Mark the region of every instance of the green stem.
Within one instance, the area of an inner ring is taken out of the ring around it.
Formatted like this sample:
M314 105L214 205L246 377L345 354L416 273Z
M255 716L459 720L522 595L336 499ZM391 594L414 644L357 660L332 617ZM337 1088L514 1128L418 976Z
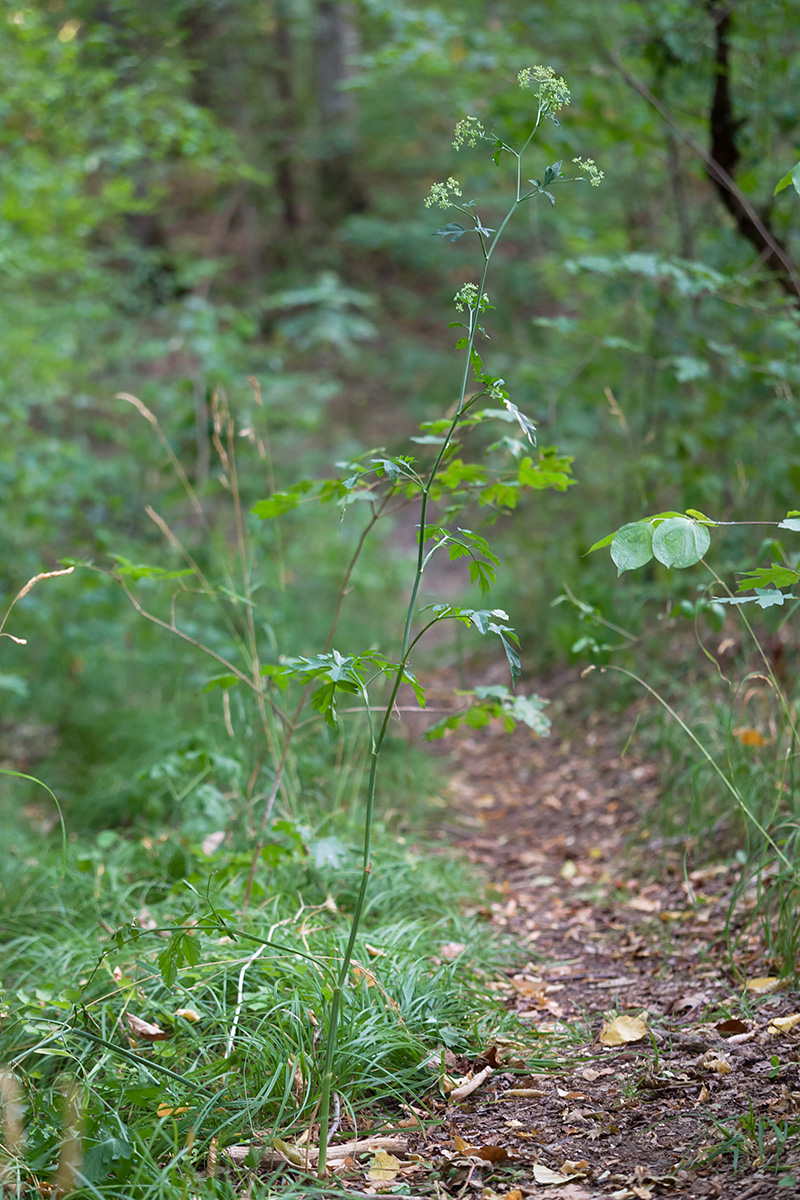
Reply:
M343 993L347 980L363 911L371 869L370 853L379 757L412 646L419 640L419 635L412 640L411 631L425 563L425 534L429 504L432 488L465 407L473 349L479 326L480 307L491 257L507 225L520 203L526 198L521 196L521 157L535 133L541 117L541 109L534 126L517 157L516 196L488 249L481 243L484 261L475 307L470 310L470 325L461 388L456 411L434 461L421 495L416 567L405 619L401 655L378 734L374 737L366 802L362 878L353 914L351 929L335 987L332 996L321 1089L318 1177L325 1178L327 1158L327 1147L335 1054Z

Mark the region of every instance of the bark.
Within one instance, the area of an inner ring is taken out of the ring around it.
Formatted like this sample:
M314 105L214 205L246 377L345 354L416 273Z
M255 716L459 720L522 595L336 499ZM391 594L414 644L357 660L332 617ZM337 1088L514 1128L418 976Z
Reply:
M275 165L276 187L281 209L283 223L287 230L294 230L299 225L299 213L292 148L295 126L295 103L292 82L292 42L286 0L276 0L275 9L276 26L274 43L275 49L274 72L275 86L279 103L277 126L281 131L278 141Z
M368 205L367 190L358 172L357 155L359 144L355 95L343 87L349 75L349 62L358 43L353 7L349 0L316 0L316 81L321 140L318 174L320 215L326 220L337 220L351 214L364 211Z
M744 122L735 117L731 88L730 39L733 22L733 0L708 0L708 11L713 23L715 57L714 62L715 78L709 121L711 163L706 171L721 202L732 217L740 235L750 242L783 290L797 303L799 299L797 284L798 271L787 248L776 236L771 226L768 208L762 211L754 221L752 208L743 204L740 192L729 186L727 179L733 180L740 157L737 135Z

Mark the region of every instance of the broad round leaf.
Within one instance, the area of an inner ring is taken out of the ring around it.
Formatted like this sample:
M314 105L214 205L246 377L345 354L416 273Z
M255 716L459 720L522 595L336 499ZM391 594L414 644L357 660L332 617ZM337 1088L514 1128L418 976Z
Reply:
M619 574L626 570L634 569L647 563L653 556L653 529L648 522L634 522L621 527L613 536L610 552Z
M677 517L665 521L657 527L653 534L652 547L655 557L667 567L686 568L698 562L708 550L711 540L708 528L686 517Z

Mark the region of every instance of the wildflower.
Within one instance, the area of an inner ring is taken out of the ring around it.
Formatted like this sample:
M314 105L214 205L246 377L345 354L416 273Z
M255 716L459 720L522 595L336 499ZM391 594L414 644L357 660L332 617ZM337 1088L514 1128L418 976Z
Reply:
M463 193L457 180L451 176L445 183L435 183L431 186L430 193L424 202L426 207L434 207L447 208L452 204L454 196L460 197Z
M488 293L484 293L479 299L479 288L473 283L464 283L454 297L455 304L457 311L464 311L465 305L470 311L477 309L482 313L489 304Z
M524 89L532 87L534 82L539 84L537 93L542 111L551 114L558 111L569 104L571 98L569 88L564 79L556 76L552 67L538 65L530 68L526 68L519 72L518 77L519 86Z
M572 161L584 172L592 187L598 187L604 177L604 172L598 169L594 160L589 158L583 159L579 157L575 157Z
M457 122L454 132L453 146L457 151L464 145L471 147L475 146L485 135L484 125L475 117L469 116Z

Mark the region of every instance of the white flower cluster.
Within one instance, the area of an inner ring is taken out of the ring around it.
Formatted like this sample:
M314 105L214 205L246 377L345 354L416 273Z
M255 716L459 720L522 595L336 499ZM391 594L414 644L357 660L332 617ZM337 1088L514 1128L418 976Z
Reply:
M461 187L456 179L450 176L445 183L435 183L431 186L430 193L424 202L426 207L435 207L446 208L451 205L453 197L460 197L462 193Z
M521 70L518 75L519 86L524 89L532 87L535 83L539 84L537 93L542 110L551 114L569 105L571 97L569 88L564 79L556 76L552 67L538 65Z
M485 130L482 124L476 117L469 116L460 120L455 126L453 146L457 151L464 145L472 147L485 137Z
M454 297L456 309L463 312L465 307L471 310L477 309L482 313L489 303L489 298L487 292L479 297L479 290L476 284L472 283L464 283Z
M598 168L594 160L589 158L584 159L576 156L572 161L578 168L584 172L592 187L598 187L604 177L604 172Z

